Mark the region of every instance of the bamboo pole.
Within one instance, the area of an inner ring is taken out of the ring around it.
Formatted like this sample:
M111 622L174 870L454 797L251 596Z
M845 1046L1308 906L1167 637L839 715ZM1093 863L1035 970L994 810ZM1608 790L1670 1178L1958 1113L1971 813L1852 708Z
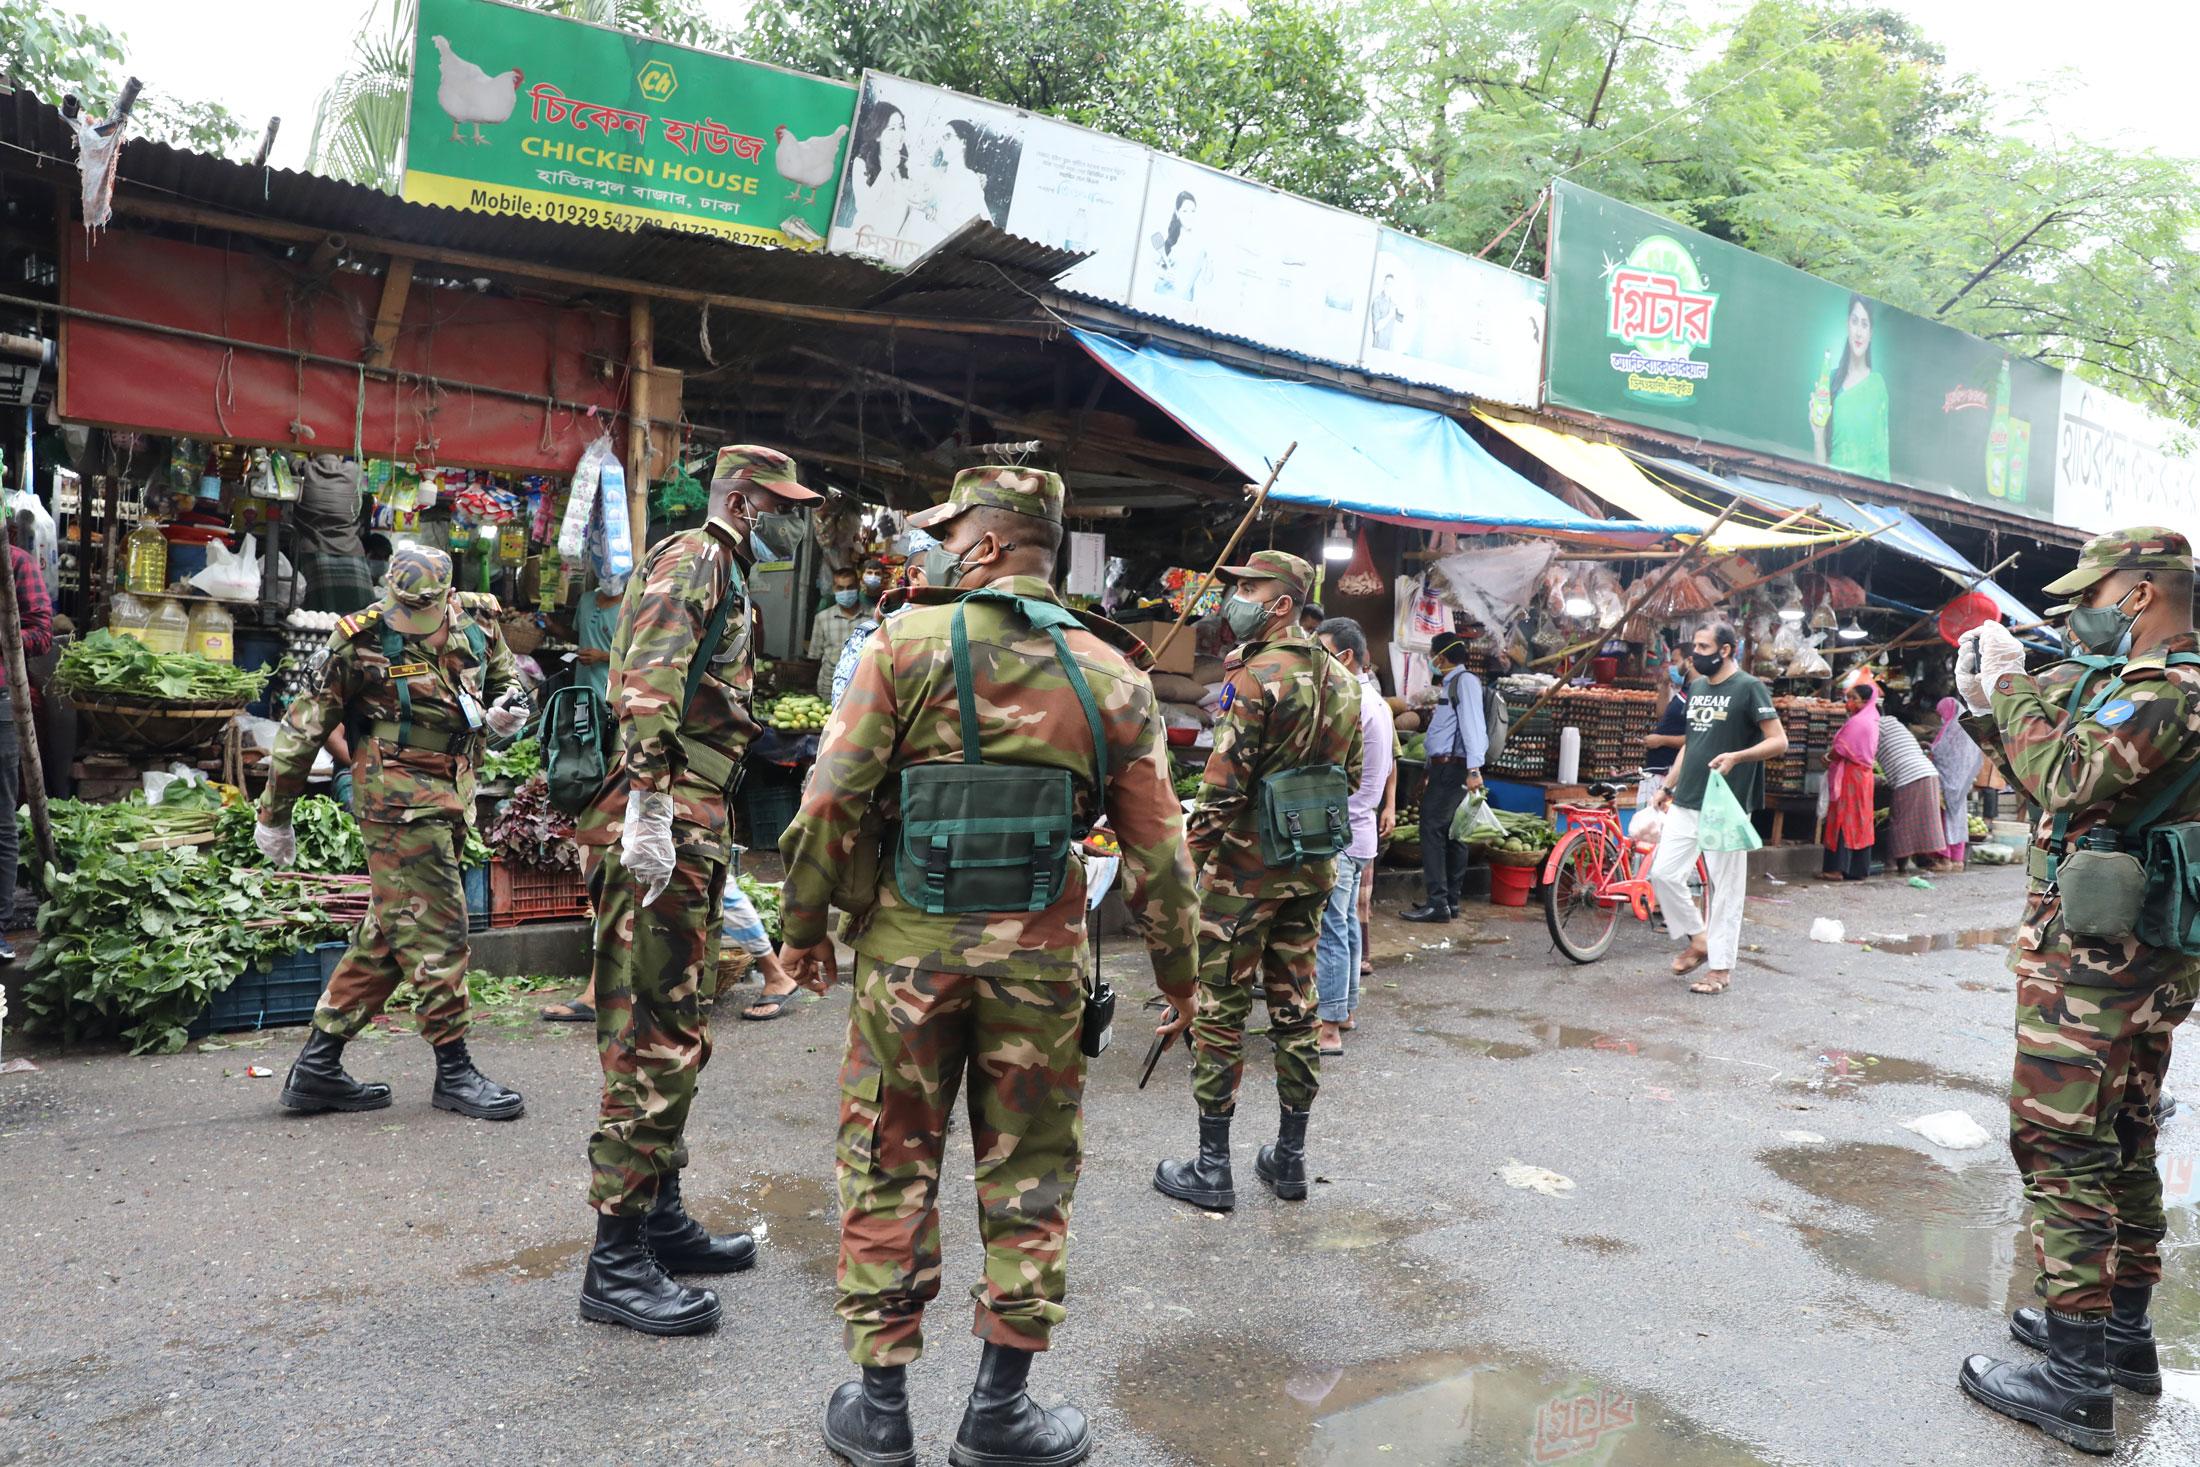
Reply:
M1186 601L1176 621L1153 654L1157 661L1168 649L1184 626L1191 612L1213 582L1221 567L1228 562L1244 533L1264 504L1266 496L1297 447L1295 439L1274 463L1265 481L1258 487L1253 499L1212 567Z
M637 295L629 297L629 350L627 472L630 532L637 557L647 548L648 490L651 447L650 422L653 361L653 315L650 299Z
M1941 609L1928 611L1895 636L1877 645L1851 649L1837 649L1845 655L1863 655L1867 661L1901 644L1941 614ZM1956 595L1966 595L1984 581L1991 579L2019 559L2023 552L2017 551L2007 556L1993 567L1974 576Z
M1522 727L1562 688L1569 684L1597 647L1613 632L1622 627L1678 572L1707 551L1714 536L1739 505L1740 500L1730 500L1696 542L1641 586L1609 628L1601 628L1603 635L1577 649L1579 654L1564 673L1556 678L1514 723Z

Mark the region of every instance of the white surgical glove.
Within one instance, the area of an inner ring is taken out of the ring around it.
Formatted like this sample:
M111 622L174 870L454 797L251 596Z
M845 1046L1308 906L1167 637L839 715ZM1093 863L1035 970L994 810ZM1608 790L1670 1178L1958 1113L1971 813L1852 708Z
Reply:
M529 717L524 710L500 705L487 709L486 722L492 734L499 738L510 738L526 725Z
M288 870L294 867L297 855L297 847L294 827L288 823L273 825L256 819L254 840L258 852L276 869Z
M670 793L630 790L623 829L621 848L621 862L643 887L642 907L649 907L666 889L678 863L672 833L674 802Z
M2022 674L2025 670L2025 656L2022 646L2004 626L1995 621L1977 629L1980 679L1985 690L1990 694L1998 679L2005 674Z
M1974 629L1963 634L1959 640L1955 670L1955 679L1959 696L1967 709L1976 715L1990 712L1990 698L1980 671L1979 629Z

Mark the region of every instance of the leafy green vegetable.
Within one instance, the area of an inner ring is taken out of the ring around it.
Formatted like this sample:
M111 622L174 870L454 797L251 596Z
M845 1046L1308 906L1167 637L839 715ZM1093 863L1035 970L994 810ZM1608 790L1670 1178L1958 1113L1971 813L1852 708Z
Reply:
M523 782L542 772L538 740L523 737L503 750L492 749L484 757L480 772L484 780Z
M544 870L579 870L579 850L571 838L576 825L574 819L550 803L546 779L538 773L521 784L512 795L501 802L487 832L488 849L508 860Z
M183 703L242 704L258 697L272 669L264 668L247 670L190 653L155 653L133 638L102 629L69 646L60 657L51 683L64 692L83 695L113 695Z
M328 874L358 874L368 869L362 831L348 811L334 801L323 796L307 796L294 805L292 820L299 850L294 870ZM251 805L237 804L223 810L213 855L232 866L252 868L264 865L252 835L256 815Z
M766 885L744 871L738 878L738 886L756 908L767 936L776 944L784 939L781 915L781 887L774 885Z

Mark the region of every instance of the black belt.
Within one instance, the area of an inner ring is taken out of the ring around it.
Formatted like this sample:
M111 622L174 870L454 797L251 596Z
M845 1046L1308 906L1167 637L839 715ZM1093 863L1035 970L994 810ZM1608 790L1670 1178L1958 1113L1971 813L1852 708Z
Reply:
M1462 755L1430 755L1427 760L1431 764L1463 764L1464 760Z

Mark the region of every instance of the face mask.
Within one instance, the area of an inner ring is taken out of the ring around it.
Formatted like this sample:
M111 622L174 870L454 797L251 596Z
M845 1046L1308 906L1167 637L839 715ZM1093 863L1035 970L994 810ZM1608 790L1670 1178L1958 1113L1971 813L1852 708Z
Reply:
M1668 675L1671 685L1676 688L1682 687L1686 681L1680 667L1668 667Z
M775 553L759 533L752 529L749 538L750 553L755 561L762 562L775 560Z
M1692 665L1701 676L1708 677L1717 672L1724 660L1723 654L1717 653L1706 654L1701 652L1691 654Z
M867 576L862 579L863 591L874 598L882 589L882 579L875 576Z
M852 609L858 602L858 592L852 588L847 589L837 589L834 593L834 599L837 606L842 609Z
M1224 621L1234 639L1241 642L1249 640L1267 624L1273 614L1270 604L1250 600L1234 592L1223 606Z
M953 589L959 581L963 570L962 558L944 548L936 547L925 551L922 566L928 585L938 588Z
M2127 591L2126 596L2110 606L2077 608L2068 614L2067 627L2073 639L2092 654L2125 657L2131 649L2136 614L2127 614L2122 611L2123 600L2130 598Z

